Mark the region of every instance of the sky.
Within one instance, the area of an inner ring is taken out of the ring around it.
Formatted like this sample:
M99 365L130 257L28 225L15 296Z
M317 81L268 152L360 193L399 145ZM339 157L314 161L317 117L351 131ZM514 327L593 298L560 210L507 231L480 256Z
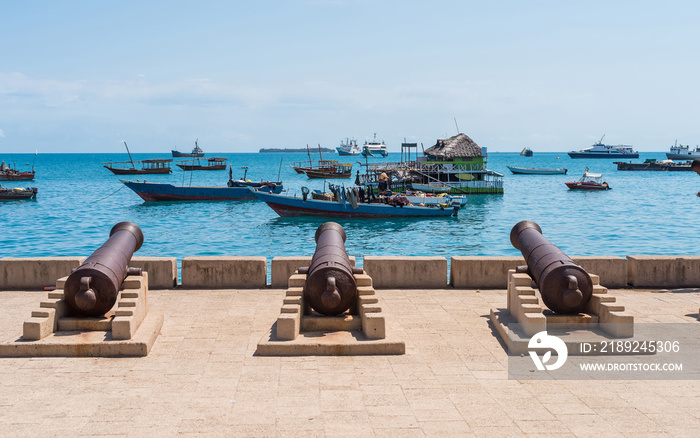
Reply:
M461 131L491 152L516 152L527 146L537 152L578 150L589 146L605 135L606 144L629 144L639 151L666 151L676 141L693 146L700 143L700 3L692 1L554 1L382 0L130 1L22 1L0 0L0 156L11 153L62 153L123 152L125 140L132 152L190 151L196 139L206 152L256 152L261 148L303 148L308 144L333 148L347 137L363 142L375 134L396 152L404 140L430 146Z

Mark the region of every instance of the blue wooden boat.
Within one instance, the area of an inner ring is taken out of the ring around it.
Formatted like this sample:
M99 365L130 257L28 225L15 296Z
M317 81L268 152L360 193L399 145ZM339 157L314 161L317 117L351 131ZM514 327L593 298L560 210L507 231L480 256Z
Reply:
M452 205L445 207L435 207L408 205L391 205L383 203L360 203L348 200L329 200L313 199L305 195L301 197L283 195L259 191L254 191L254 195L266 203L278 214L283 217L302 216L315 216L353 218L409 217L442 217L457 216L460 204L460 200L455 200Z
M523 174L542 175L565 174L567 173L568 169L564 168L527 168L523 167L505 166L514 174Z
M279 193L283 190L282 182L251 182L229 181L229 186L222 187L216 186L175 186L171 184L128 181L120 180L146 202L173 201L217 201L250 200L256 200L255 191Z

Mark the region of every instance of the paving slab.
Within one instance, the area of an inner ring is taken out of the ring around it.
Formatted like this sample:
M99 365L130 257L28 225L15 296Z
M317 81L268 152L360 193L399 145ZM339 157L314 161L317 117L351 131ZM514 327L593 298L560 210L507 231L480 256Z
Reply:
M0 433L4 436L93 436L103 434L121 436L471 436L637 436L641 435L696 436L700 419L700 381L508 381L506 352L489 320L490 308L506 308L506 290L445 289L381 290L388 326L407 344L404 355L267 357L255 356L257 344L278 318L284 295L284 289L169 290L149 292L149 311L163 313L163 324L148 357L133 358L0 358ZM699 324L700 290L620 290L609 291L641 322ZM21 333L23 323L46 294L29 291L3 291L0 295L0 342L16 340Z

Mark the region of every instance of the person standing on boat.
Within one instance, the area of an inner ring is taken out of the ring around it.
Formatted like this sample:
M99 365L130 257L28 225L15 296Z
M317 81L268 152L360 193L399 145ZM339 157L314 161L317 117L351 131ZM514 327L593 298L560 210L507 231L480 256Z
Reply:
M387 174L383 172L382 172L378 180L378 188L379 194L384 194L384 192L388 191L389 187L389 183Z

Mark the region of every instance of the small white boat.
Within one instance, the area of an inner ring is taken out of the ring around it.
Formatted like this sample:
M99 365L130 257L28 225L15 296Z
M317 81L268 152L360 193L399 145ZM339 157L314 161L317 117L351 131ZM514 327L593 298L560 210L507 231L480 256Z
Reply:
M587 167L583 175L579 180L571 182L565 182L565 185L571 190L607 190L611 189L608 184L608 183L602 180L602 174L589 173Z
M527 168L523 167L505 166L514 174L522 174L543 175L566 174L569 169L563 168L557 168L553 169L549 168Z

